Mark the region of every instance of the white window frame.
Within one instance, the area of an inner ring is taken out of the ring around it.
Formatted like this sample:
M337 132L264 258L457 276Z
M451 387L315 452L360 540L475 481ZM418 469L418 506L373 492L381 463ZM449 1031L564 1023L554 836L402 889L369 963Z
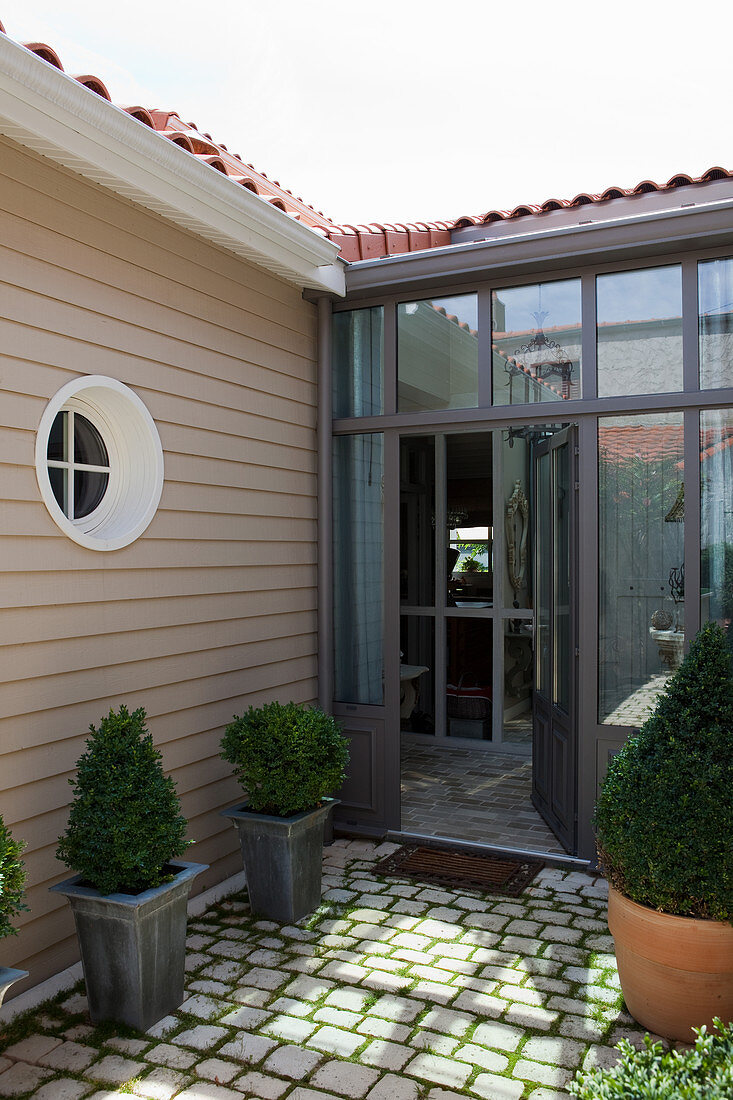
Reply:
M64 533L80 545L92 550L111 551L128 546L146 530L155 515L162 491L164 475L163 451L156 426L147 408L134 391L116 379L98 375L76 378L59 390L47 405L38 427L35 452L36 474L42 498L53 520ZM65 465L47 457L49 435L57 415L64 411L83 414L94 426L103 438L109 460L109 480L106 490L96 510L79 519L70 519L59 505L51 486L48 469Z

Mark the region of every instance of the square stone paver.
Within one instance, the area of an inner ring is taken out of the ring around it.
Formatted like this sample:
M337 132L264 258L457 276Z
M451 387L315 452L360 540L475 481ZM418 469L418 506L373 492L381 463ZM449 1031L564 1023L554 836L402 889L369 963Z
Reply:
M116 1085L123 1084L135 1077L145 1070L146 1066L142 1063L116 1055L108 1055L93 1065L85 1071L85 1075L97 1081L111 1083Z
M45 1079L52 1075L52 1071L43 1067L36 1066L23 1062L16 1062L11 1067L0 1074L0 1096L5 1097L19 1096L36 1088L42 1084Z
M379 1077L379 1071L353 1063L334 1060L330 1060L315 1073L311 1081L312 1085L335 1093L346 1098L360 1098L365 1096L368 1091L375 1083Z
M287 1077L293 1080L300 1080L308 1075L322 1060L322 1055L313 1051L290 1045L278 1047L265 1062L264 1067L268 1072Z

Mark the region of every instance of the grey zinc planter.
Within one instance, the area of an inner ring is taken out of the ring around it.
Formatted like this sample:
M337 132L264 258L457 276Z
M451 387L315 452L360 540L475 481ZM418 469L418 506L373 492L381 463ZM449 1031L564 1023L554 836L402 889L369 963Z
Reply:
M16 982L28 976L28 972L23 970L1 967L0 965L0 1006L1 1006L8 989Z
M169 865L177 872L171 882L135 895L121 893L102 895L96 889L79 884L82 877L78 875L49 888L67 897L73 911L80 948L91 1018L94 1023L109 1019L124 1023L143 1031L176 1009L183 1001L187 903L194 877L206 869L208 865L172 860Z
M337 800L328 799L318 808L288 817L281 817L251 812L244 803L221 811L222 816L229 818L239 835L252 913L285 923L295 922L317 908L321 900L322 855L325 822Z

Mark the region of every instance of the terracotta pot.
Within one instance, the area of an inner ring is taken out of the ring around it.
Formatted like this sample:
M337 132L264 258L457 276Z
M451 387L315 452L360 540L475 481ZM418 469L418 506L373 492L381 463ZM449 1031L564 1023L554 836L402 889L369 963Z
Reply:
M693 1027L712 1026L713 1017L719 1016L726 1022L733 1019L733 924L668 915L635 903L611 887L609 893L608 924L614 940L621 987L629 1013L644 1027L660 1036L687 1042L694 1042Z

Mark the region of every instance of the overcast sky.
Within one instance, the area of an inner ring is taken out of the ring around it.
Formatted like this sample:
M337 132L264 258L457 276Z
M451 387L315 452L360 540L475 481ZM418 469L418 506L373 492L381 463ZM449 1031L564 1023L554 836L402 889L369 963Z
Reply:
M698 175L714 164L733 168L730 140L730 47L733 18L729 3L704 0L685 6L650 0L618 0L614 3L463 0L440 4L432 0L207 0L121 1L106 8L96 0L0 0L0 16L8 34L19 41L44 41L56 49L67 72L95 74L106 83L114 102L172 109L338 222L439 220L620 185L630 187L646 177L662 182L678 171Z

